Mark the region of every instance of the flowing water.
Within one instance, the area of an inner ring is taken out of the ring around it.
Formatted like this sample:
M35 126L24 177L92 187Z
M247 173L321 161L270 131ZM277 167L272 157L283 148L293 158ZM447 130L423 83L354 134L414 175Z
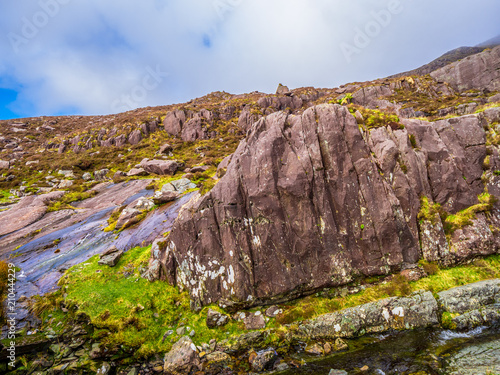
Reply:
M344 353L340 353L308 363L304 367L287 371L279 374L286 375L308 375L317 374L328 375L331 369L343 370L350 374L362 374L393 375L397 374L466 375L486 374L493 375L500 374L500 326L489 328L479 328L469 332L462 333L446 330L440 330L426 329L360 338L349 343L353 350Z
M104 232L103 229L108 225L107 221L111 212L116 206L107 207L91 215L81 222L77 222L64 228L45 235L30 242L16 250L16 257L10 261L21 270L17 273L16 290L16 295L18 302L21 296L30 297L36 295L41 295L56 289L58 281L65 271L74 265L80 263L114 245L125 251L137 246L146 246L150 244L160 235L170 230L175 219L180 209L190 198L193 194L187 194L174 202L163 206L149 213L146 219L140 223L117 234L113 232ZM29 315L25 303L19 303L17 312L20 328L25 324L21 321ZM127 199L124 204L130 203L139 197L151 195L152 190L142 190Z

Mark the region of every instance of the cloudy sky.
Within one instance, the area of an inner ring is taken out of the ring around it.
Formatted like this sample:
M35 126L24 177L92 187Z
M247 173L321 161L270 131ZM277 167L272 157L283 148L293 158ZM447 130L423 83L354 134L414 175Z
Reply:
M500 4L499 0L400 0L158 0L3 0L0 4L0 119L45 115L70 114L109 114L140 107L178 103L216 91L239 93L255 91L274 92L279 82L293 88L306 86L335 87L343 83L368 80L415 68L428 62L449 50L464 45L475 45L500 34L498 19Z

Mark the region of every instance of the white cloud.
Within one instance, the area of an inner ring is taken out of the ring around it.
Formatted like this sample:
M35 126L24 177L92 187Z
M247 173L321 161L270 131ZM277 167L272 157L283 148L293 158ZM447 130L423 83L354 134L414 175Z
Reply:
M366 80L414 68L431 60L449 49L468 44L474 45L499 33L495 17L499 14L500 4L494 0L486 0L471 7L467 0L418 1L413 0L401 1L403 11L392 16L390 21L348 63L340 47L341 43L353 44L357 28L363 30L374 17L370 12L384 10L392 0L339 1L335 0L147 0L140 2L129 0L41 0L37 2L3 2L0 7L0 83L3 87L16 89L21 94L11 107L21 115L54 114L62 111L88 114L111 113L116 110L118 101L123 109L124 96L136 96L132 104L139 106L158 105L185 101L218 89L238 93L256 90L272 93L279 82L293 87L306 86L329 87L356 80ZM144 80L151 69L169 73L145 89ZM14 34L20 37L14 47L9 39L15 38Z

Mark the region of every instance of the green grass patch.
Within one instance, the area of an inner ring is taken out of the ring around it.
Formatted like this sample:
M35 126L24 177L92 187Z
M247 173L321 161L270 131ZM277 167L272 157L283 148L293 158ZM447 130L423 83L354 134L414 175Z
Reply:
M10 201L11 199L11 195L9 191L7 190L0 190L0 203L6 203Z
M477 213L490 211L497 199L492 195L486 192L484 192L478 197L479 203L463 210L453 215L449 215L445 218L444 223L444 229L446 234L450 236L457 230L472 224L473 219L476 217Z
M429 221L433 224L435 224L438 217L442 216L443 212L441 205L437 203L430 203L428 197L422 196L420 199L420 208L419 212L417 216L418 220L425 221Z
M368 129L372 129L382 127L390 126L394 130L398 129L402 129L405 127L401 123L399 118L396 114L377 110L370 109L357 105L349 104L349 111L353 114L358 110L362 115L364 120L364 124Z
M333 312L390 297L408 295L416 291L425 290L437 293L451 288L468 284L483 280L500 277L500 255L493 255L485 259L476 260L471 264L445 269L441 269L432 263L432 270L433 274L414 282L408 282L403 276L397 275L393 277L391 281L370 286L358 293L341 297L328 298L318 294L304 298L283 306L284 312L277 317L276 321L270 324L277 327L281 324L288 324L298 321L315 317L325 313Z
M77 191L68 193L59 200L50 204L48 208L48 212L56 211L64 209L75 209L69 204L74 202L84 200L92 197L98 194L98 192L94 190L88 190L90 191L79 192Z
M113 268L97 265L98 256L94 256L86 262L73 267L66 272L59 284L67 295L66 306L78 306L78 312L87 314L96 328L95 334L104 344L114 347L122 345L129 348L134 348L136 357L145 358L153 354L168 351L173 343L180 338L175 331L179 326L188 326L196 331L193 341L198 344L206 342L213 338L219 341L228 337L227 333L236 334L242 331L242 323L232 322L223 328L209 329L206 325L206 307L199 313L195 313L190 310L190 302L187 292L181 293L178 289L160 281L151 283L139 276L139 268L146 265L150 256L150 247L130 249ZM162 337L168 329L175 332L162 342ZM59 290L51 298L57 300L63 292ZM48 306L58 305L53 303Z

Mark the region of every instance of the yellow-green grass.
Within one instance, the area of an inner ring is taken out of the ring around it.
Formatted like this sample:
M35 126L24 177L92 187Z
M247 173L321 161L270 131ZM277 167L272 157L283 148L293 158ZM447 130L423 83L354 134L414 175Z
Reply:
M228 337L227 332L234 334L242 330L242 323L232 322L223 328L209 329L206 325L207 306L199 313L191 312L188 294L160 281L152 283L140 277L138 268L146 265L150 255L150 247L132 249L123 255L116 267L101 266L97 264L98 256L92 257L86 262L73 267L67 271L58 284L63 288L51 298L61 298L62 293L67 293L66 304L71 311L73 306L79 306L77 311L87 314L97 329L94 334L105 344L116 347L122 345L128 348L134 348L135 357L147 357L153 354L168 351L173 343L180 338L175 331L180 326L188 326L195 330L193 342L200 344L214 338L219 341ZM163 335L170 329L175 332L162 342ZM48 314L50 309L43 308L44 314Z
M0 190L0 203L5 203L10 201L10 199L11 195L9 191L5 190Z
M188 294L161 281L151 283L139 276L139 268L146 265L150 256L150 247L130 249L114 268L97 265L98 256L93 257L86 262L73 267L67 271L59 283L61 290L40 299L35 310L46 320L49 313L53 315L49 326L54 327L59 322L68 318L57 308L66 293L65 304L69 311L87 314L96 328L93 336L107 346L134 349L135 358L145 358L154 354L168 351L179 338L175 331L181 326L189 326L195 330L194 342L198 345L213 338L219 341L244 333L243 323L232 321L225 327L210 329L206 326L206 315L208 306L198 313L191 311ZM281 305L284 312L268 322L267 327L277 329L269 336L269 340L279 342L286 330L283 326L324 314L394 296L404 296L419 290L428 290L435 293L455 287L487 279L500 277L500 255L493 255L483 260L477 260L470 264L441 270L437 265L420 262L430 275L416 282L409 282L402 276L396 274L390 282L380 282L380 278L367 279L362 282L364 289L355 294L330 298L325 294L319 293ZM175 332L162 342L163 336L168 329ZM209 307L221 311L216 305Z
M323 297L319 294L300 299L284 307L284 313L279 315L273 325L286 324L301 320L315 317L319 315L375 301L389 297L409 295L413 292L421 290L431 291L435 293L455 287L464 285L487 279L500 277L500 255L493 255L483 260L477 260L470 264L452 268L442 269L433 264L429 268L433 269L434 274L414 282L408 282L403 276L397 275L390 281L371 286L355 294L333 298ZM428 264L421 263L427 269Z
M52 203L48 207L48 212L61 210L64 209L75 209L69 204L74 202L84 200L92 197L98 194L98 192L94 190L90 190L88 191L76 191L65 194L62 198Z

